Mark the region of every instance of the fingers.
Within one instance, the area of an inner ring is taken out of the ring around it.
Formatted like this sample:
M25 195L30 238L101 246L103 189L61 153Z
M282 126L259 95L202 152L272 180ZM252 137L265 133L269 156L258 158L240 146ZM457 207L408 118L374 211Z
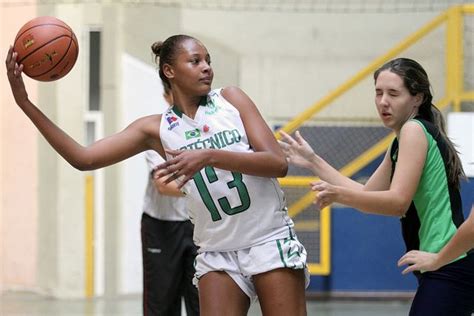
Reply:
M418 255L419 251L413 250L411 251L410 251L404 255L398 260L397 265L399 267L406 265L409 265L402 272L403 275L416 271L421 269L421 264L418 259L417 255Z
M160 172L157 172L157 174L158 178L167 177L165 176L173 175L177 175L177 176L181 175L181 170L179 166L177 165L170 165L166 167L158 170L160 170Z
M25 65L21 64L18 66L19 74L21 74L24 68L24 66Z
M156 179L161 178L167 174L166 171L166 169L155 169L153 172L153 178Z
M21 78L21 74L23 70L24 66L23 64L19 65L17 62L18 53L14 51L12 46L11 45L8 51L7 56L7 57L5 61L6 66L8 75L13 74L14 77L22 79Z
M412 250L403 255L398 261L397 264L399 267L403 265L410 264L414 263L415 258L418 253L418 251L414 250Z
M299 145L303 145L307 142L305 140L301 135L298 129L295 133L295 137L296 141Z
M173 158L179 155L179 154L183 152L183 150L177 150L165 149L165 152L173 156Z
M332 204L325 199L320 197L321 196L316 196L315 201L312 203L315 204L316 208L320 211Z
M188 171L185 167L184 163L178 158L173 158L155 167L155 171L154 176L156 178L162 178L169 177L164 181L165 185L181 177L184 177L185 181L179 181L179 189L189 180L190 176L186 176Z
M10 63L12 59L13 48L14 47L10 46L8 52L7 51L7 56L5 61L6 67L7 65L7 68Z
M314 202L313 202L320 211L331 204L325 197L320 194L319 193L316 197Z
M154 177L158 179L159 178L161 178L178 173L181 168L180 168L179 164L174 161L174 159L171 159L155 167L156 172L154 173ZM166 182L168 183L172 181L172 180L168 181Z
M398 260L397 265L399 267L405 264L407 263L405 263L407 259L411 254L412 252L410 251L405 254Z
M290 145L294 143L295 143L295 141L289 134L288 135L285 131L281 130L279 132L282 138L283 142L284 142Z
M166 185L170 183L171 182L176 181L176 182L178 189L180 189L193 177L188 175L187 175L180 169L176 169L176 171L172 170L177 166L171 167L173 166L162 167L167 164L166 163L156 167L153 173L153 179L167 178L162 182ZM158 168L161 167L160 169Z
M278 139L278 143L280 146L284 151L288 151L288 150L290 146L290 145L283 141L279 140Z
M412 265L403 270L402 273L403 275L413 272L413 271L420 270L420 268L415 264L416 265Z
M193 175L187 175L186 177L185 175L183 179L180 179L176 182L178 182L178 189L182 189L185 184L191 179L192 179Z
M16 65L17 67L17 61L16 63L17 57L17 53L13 51L11 51L11 53L7 58L7 68L10 70L15 69Z
M23 64L19 65L16 63L15 62L14 70L13 74L17 77L20 77L21 79L21 75L23 68Z
M176 157L184 151L180 150L177 150L165 149L165 152L173 156L174 157L170 159L155 167L156 170L165 170L158 173L159 177L162 177L172 173L174 173L179 170L182 169L180 163L180 159L176 158Z
M179 153L182 151L174 150L170 150L166 149L165 152L170 153L168 154L173 155L173 158L169 159L162 163L156 166L155 169L160 170L165 169L170 170L173 172L179 169L174 167L181 161L175 157L177 156L176 152L180 152Z
M402 272L402 274L407 274L414 271L419 270L420 270L420 264L412 260L407 260L402 264L397 265L399 266L399 267L403 265L408 265Z
M321 210L326 207L332 204L335 200L334 192L332 192L331 185L324 181L315 181L317 182L312 182L310 183L311 189L312 191L316 191L317 192L315 201L313 203Z
M179 177L180 176L176 173L172 173L170 177L167 178L164 182L165 184L169 184L169 183L178 179Z
M326 182L322 181L318 181L314 182L310 182L311 190L316 191L322 191L326 189Z
M166 170L169 165L170 165L169 161L167 161L163 163L156 166L155 169L156 170ZM161 172L156 174L162 175L166 175L166 173L165 172Z
M12 50L12 48L11 48L8 53L5 63L6 63L7 73L10 74L14 72L16 62L15 61L15 54Z

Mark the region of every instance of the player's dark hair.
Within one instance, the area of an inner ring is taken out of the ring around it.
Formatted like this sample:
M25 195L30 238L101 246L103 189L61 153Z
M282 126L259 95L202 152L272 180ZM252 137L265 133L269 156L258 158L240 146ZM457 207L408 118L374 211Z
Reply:
M448 168L447 173L449 185L459 187L460 182L460 178L465 176L463 168L457 151L454 145L446 134L445 123L442 113L432 102L433 97L431 91L431 86L426 72L420 64L412 59L404 58L398 58L388 62L375 71L374 76L375 82L382 71L387 70L398 75L403 81L410 94L414 96L419 93L423 93L423 100L419 108L418 115L421 118L434 124L439 130L447 145L448 151Z
M164 64L173 65L176 59L178 51L182 42L189 39L197 40L191 36L185 35L175 35L166 39L164 42L160 41L153 43L151 47L152 51L155 56L155 61L159 67L159 75L163 82L165 89L171 89L170 83L168 79L164 74L162 69Z

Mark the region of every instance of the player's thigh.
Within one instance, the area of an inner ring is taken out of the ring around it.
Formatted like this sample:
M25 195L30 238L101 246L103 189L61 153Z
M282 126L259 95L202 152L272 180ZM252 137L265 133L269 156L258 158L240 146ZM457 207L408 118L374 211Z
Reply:
M426 315L437 316L451 315L462 316L471 316L474 311L474 292L468 290L462 286L462 283L456 280L437 279L431 278L425 278L418 288L417 292L412 303L409 315L412 316L422 316Z
M292 315L297 316L306 315L305 281L304 270L300 269L281 268L253 276L254 284L256 289L263 315L286 315Z
M200 316L219 316L223 315L230 316L241 316L246 315L250 306L250 302L249 298L239 287L235 282L227 273L219 271L212 272L208 272L199 279L199 290L200 312Z

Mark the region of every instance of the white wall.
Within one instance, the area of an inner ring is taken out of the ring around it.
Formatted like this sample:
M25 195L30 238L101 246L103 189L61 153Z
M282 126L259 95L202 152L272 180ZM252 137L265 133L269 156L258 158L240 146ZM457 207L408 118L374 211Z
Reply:
M460 157L466 176L472 178L474 177L474 112L470 112L468 113L449 113L447 121L448 125L448 135L455 145Z
M36 236L38 229L38 196L37 192L38 180L37 132L33 125L15 103L7 79L3 61L5 60L8 47L13 44L16 34L23 24L34 17L36 13L36 6L33 2L30 6L24 8L0 6L0 58L2 62L0 74L0 295L3 290L36 288L37 276L38 246ZM38 94L38 83L29 79L24 79L31 101L36 102Z
M438 12L392 14L354 13L349 14L337 13L267 12L203 10L184 9L182 19L182 32L192 34L206 43L205 38L220 43L240 56L238 69L239 79L238 85L253 99L268 122L279 121L286 121L302 111L340 85L381 55L436 16ZM436 97L442 98L444 90L443 82L444 62L443 48L445 38L443 32L439 32L403 55L418 59L424 65L432 78ZM373 103L373 84L370 77L360 87L344 100L337 100L342 105L336 109L336 116L350 116L354 115L377 118ZM214 64L219 64L221 56L210 49L211 58Z

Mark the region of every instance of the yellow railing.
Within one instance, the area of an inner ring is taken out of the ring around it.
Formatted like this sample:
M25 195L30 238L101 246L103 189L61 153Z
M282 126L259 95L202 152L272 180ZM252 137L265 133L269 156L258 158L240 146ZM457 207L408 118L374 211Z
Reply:
M453 6L439 15L380 57L375 60L355 75L282 127L287 133L293 132L306 121L328 106L336 99L352 88L372 73L386 62L392 59L438 27L446 21L446 80L446 95L436 103L438 108L442 109L451 104L454 111L460 111L462 101L474 101L474 91L464 91L463 66L463 14L474 14L474 4ZM326 275L330 273L330 209L328 208L321 212L320 225L320 264L309 264L311 274ZM371 162L385 152L394 136L390 134L367 150L357 158L342 168L341 173L350 177L365 167ZM289 215L294 217L308 207L314 201L314 193L309 192L289 206ZM310 182L318 179L314 177L293 177L289 176L278 180L283 187L308 187ZM276 137L280 137L277 132Z

